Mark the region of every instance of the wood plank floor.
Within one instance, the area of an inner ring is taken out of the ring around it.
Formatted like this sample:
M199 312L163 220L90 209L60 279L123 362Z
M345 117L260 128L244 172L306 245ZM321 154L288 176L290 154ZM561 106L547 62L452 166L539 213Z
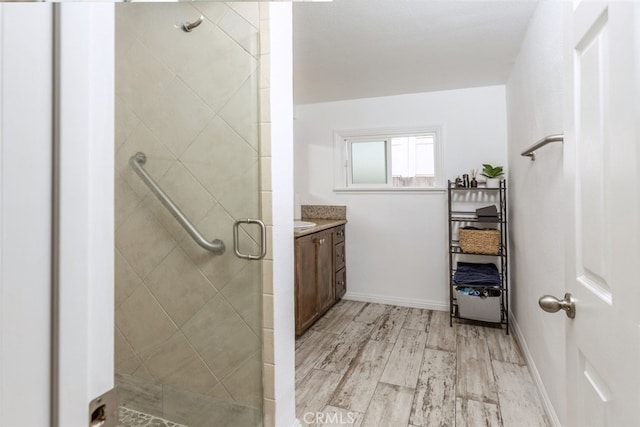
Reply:
M448 426L545 427L549 424L535 386L516 342L500 328L459 321L450 328L448 313L378 304L342 300L296 342L296 415L304 426L421 427Z

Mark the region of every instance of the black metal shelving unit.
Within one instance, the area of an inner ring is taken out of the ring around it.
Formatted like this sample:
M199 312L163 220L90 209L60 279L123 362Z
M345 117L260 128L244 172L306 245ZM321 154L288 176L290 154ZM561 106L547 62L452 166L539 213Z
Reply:
M450 326L452 326L454 318L465 318L460 316L453 278L456 270L457 262L461 256L470 257L493 257L500 273L501 283L496 289L500 289L500 322L493 322L504 325L507 336L509 332L509 285L508 262L508 249L507 191L506 180L501 180L499 188L475 187L456 187L455 182L448 181L449 266ZM486 224L492 226L500 231L500 248L498 254L494 255L467 253L463 252L457 239L457 234L460 227L475 224ZM499 214L497 220L488 222L477 218L475 210L458 210L453 208L462 203L479 207L495 203ZM455 200L455 195L467 196L467 200L459 201Z

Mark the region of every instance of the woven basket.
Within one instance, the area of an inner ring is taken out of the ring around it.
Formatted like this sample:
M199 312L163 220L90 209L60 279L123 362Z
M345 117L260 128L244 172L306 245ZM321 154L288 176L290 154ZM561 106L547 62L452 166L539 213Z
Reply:
M476 229L460 228L459 233L459 238L461 250L465 253L496 255L500 253L500 231L496 229Z

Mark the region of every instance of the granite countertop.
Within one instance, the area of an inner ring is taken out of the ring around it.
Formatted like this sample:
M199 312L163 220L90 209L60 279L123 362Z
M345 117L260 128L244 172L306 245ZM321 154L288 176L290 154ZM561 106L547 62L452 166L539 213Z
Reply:
M345 224L348 222L344 219L311 219L303 218L303 220L312 222L316 223L316 226L306 228L302 228L294 229L294 238L296 238L315 233L324 230Z

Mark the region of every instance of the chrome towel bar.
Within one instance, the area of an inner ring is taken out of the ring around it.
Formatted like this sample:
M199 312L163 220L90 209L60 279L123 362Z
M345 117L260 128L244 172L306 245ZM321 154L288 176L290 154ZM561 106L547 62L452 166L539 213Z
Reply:
M182 226L199 246L218 255L222 255L225 251L225 246L223 241L216 239L209 241L200 233L168 195L162 189L154 180L144 168L143 166L146 162L146 154L139 152L129 159L129 164L142 180Z
M563 142L564 138L564 134L557 134L555 135L550 135L545 137L540 140L530 148L521 153L522 156L526 156L530 157L533 162L535 159L535 151L550 143L555 142Z

